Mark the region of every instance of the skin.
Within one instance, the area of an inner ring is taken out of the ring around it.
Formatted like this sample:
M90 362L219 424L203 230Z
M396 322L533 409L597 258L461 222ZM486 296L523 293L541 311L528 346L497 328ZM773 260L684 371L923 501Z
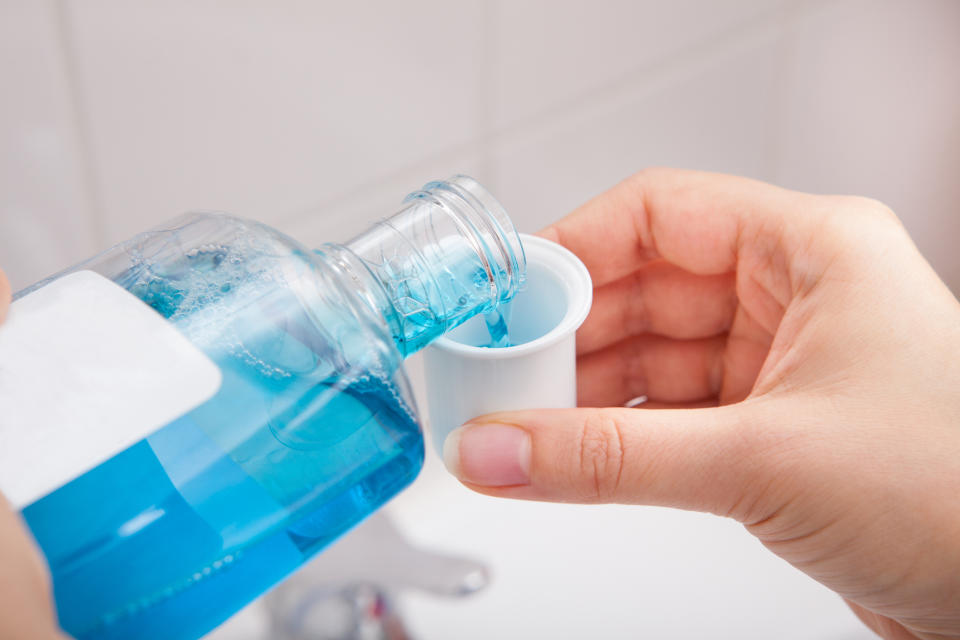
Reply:
M0 639L23 640L64 638L56 624L49 577L46 566L19 515L11 509L6 500L0 494L0 598ZM5 274L0 269L0 324L5 319L10 300L10 286Z
M867 626L889 640L960 638L960 345L960 305L920 255L893 214L877 202L859 198L806 195L735 177L662 169L640 172L541 233L578 253L591 272L596 287L593 311L578 334L580 400L584 405L604 408L503 413L479 418L451 434L444 451L448 466L472 489L494 496L540 500L666 505L737 518L772 551L843 596ZM56 626L47 570L19 516L0 499L0 639L63 638ZM9 285L0 271L0 322L9 304ZM636 410L618 407L639 394L653 401Z
M864 198L808 195L737 177L658 168L636 174L540 233L576 252L590 270L595 285L593 310L577 336L580 409L499 413L476 419L452 433L445 446L446 465L469 487L486 495L534 500L662 505L709 512L738 520L770 550L844 597L861 620L882 637L895 640L960 638L960 304L924 260L893 213L881 204ZM641 394L652 402L631 410L621 406Z

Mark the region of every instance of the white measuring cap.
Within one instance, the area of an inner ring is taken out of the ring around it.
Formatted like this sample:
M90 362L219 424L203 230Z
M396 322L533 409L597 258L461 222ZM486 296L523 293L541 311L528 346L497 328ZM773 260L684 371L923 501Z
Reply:
M521 234L527 265L526 286L513 300L509 331L512 347L489 348L490 336L483 316L476 316L433 342L424 352L424 359L430 430L435 449L440 454L446 435L470 419L491 412L543 408L570 408L576 406L576 367L575 334L587 316L592 302L592 282L586 267L573 253L558 244L536 236Z

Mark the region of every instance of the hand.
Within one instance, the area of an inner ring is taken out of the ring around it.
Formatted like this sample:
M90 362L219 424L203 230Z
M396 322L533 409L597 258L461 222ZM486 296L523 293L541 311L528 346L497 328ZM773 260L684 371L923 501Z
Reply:
M578 335L579 400L586 406L619 407L630 398L646 394L659 408L611 408L513 412L483 416L452 432L445 447L447 465L468 487L487 495L538 500L651 504L712 512L739 520L772 551L844 597L867 625L887 639L960 639L960 305L921 256L894 215L881 204L863 198L807 195L740 178L674 170L649 170L632 177L541 233L571 249L585 262L595 281L594 308Z
M0 638L14 640L25 640L63 638L62 633L58 630L51 595L50 581L46 565L18 514L11 510L5 499L0 494L0 572ZM0 270L0 323L4 321L10 300L10 287L4 273Z

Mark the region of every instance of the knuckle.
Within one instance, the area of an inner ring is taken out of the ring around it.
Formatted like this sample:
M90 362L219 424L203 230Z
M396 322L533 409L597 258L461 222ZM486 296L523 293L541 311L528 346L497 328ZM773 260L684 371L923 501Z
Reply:
M853 265L857 268L866 260L876 259L877 253L885 251L888 247L902 243L907 236L907 232L899 219L891 209L879 201L870 198L857 196L820 196L824 198L821 220L824 224L814 227L814 236L823 247L830 249L834 263Z
M659 169L660 168L651 166L642 168L634 172L629 178L627 179L636 183L641 183L658 173Z
M635 172L623 181L633 188L641 192L649 185L669 180L676 171L667 167L655 166L647 166Z
M893 224L899 227L902 223L892 209L880 201L868 197L856 196L833 196L833 210L843 213L842 218L856 225L867 224Z
M624 464L624 449L623 426L615 415L607 411L597 410L589 412L583 423L578 451L581 474L588 498L598 501L606 501L616 496L618 492Z
M855 208L862 215L878 221L895 223L899 225L900 221L898 217L892 209L880 201L871 198L858 196L853 198Z

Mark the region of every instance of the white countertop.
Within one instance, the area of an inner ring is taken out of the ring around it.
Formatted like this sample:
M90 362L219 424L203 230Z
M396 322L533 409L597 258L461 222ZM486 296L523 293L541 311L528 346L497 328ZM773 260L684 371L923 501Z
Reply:
M424 593L406 592L398 602L405 625L415 640L514 638L655 638L736 638L740 640L875 640L876 636L860 623L840 598L769 552L738 523L707 514L644 506L547 504L489 498L469 491L448 474L428 441L425 467L416 481L385 508L414 546L482 561L489 569L492 581L483 591L461 599L447 599ZM208 636L208 640L259 640L267 636L263 614L256 603ZM413 358L409 368L415 389L422 389L419 358Z
M387 506L390 515L416 546L485 561L492 579L486 590L462 599L446 599L427 594L407 592L398 603L409 633L417 640L513 638L736 638L742 640L870 640L876 637L859 623L840 598L770 553L737 523L710 515L659 508L614 505L594 506L546 504L492 499L469 492L448 475L432 450L417 482ZM260 640L269 636L257 602L208 637L212 640Z
M659 508L614 505L594 506L543 504L487 498L468 491L447 474L431 451L421 477L388 508L413 543L486 561L493 577L489 588L463 600L447 600L420 594L406 594L401 604L408 627L414 638L697 638L867 640L876 637L859 622L839 597L773 555L735 522L709 515Z

